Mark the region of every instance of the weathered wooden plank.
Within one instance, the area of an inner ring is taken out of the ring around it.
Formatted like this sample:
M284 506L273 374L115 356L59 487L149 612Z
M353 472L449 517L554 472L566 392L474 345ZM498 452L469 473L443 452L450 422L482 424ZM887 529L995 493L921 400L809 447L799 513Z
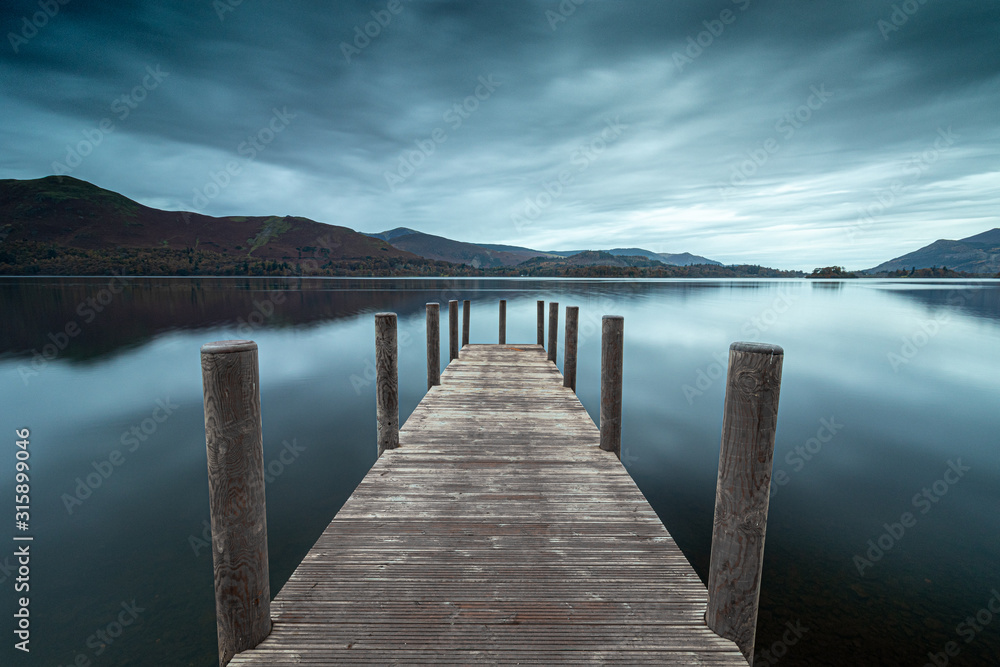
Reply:
M713 633L703 622L707 599L705 587L615 455L600 448L601 433L540 344L468 345L450 364L399 432L399 448L385 453L355 490L274 600L274 630L257 648L237 655L232 665L326 664L528 664L747 665L735 644Z

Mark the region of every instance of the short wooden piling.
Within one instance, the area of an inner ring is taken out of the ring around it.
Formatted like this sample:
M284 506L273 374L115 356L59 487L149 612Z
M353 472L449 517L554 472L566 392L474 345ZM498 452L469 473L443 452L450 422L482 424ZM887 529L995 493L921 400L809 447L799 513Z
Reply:
M498 341L500 345L506 344L506 300L499 300L499 339Z
M449 361L457 359L459 355L459 335L458 312L458 300L449 300Z
M558 302L550 302L549 307L549 323L547 352L549 361L556 363L557 359L558 312Z
M566 306L566 315L565 344L564 370L563 372L564 378L564 386L576 391L577 352L579 307L575 306Z
M380 457L385 450L399 448L398 374L397 317L395 313L377 313L375 317L376 329L376 400L377 426L377 456Z
M720 636L734 641L751 665L753 658L765 535L783 357L783 348L774 345L738 342L730 346L708 588L709 601L706 616L707 626Z
M538 345L545 346L545 323L544 319L545 315L545 304L544 300L537 300L537 332L536 341Z
M430 390L433 386L440 385L440 309L438 303L426 303L426 312L427 352L427 389Z
M461 346L464 347L469 344L470 328L470 300L463 300L463 310L462 314L463 318L462 327L462 333Z
M606 315L602 319L601 391L600 416L600 446L602 450L614 452L620 460L623 369L623 317Z
M220 666L225 667L236 654L257 646L271 631L263 452L259 386L258 351L256 343L246 340L229 340L204 344L201 349L213 560Z

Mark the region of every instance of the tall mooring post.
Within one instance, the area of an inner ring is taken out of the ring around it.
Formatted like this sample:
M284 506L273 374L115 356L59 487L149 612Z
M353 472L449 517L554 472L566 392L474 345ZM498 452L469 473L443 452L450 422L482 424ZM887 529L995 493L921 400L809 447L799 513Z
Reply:
M506 307L507 303L506 300L499 300L499 339L498 341L500 345L506 344Z
M461 347L464 347L469 344L470 328L470 300L463 300L463 310L462 315L463 319L462 326L462 334Z
M259 385L258 348L255 342L246 340L228 340L204 344L201 349L213 560L220 666L225 667L236 654L257 646L271 631L263 451Z
M458 300L449 300L449 361L457 359L459 355L459 325Z
M536 341L538 345L545 346L545 304L544 300L538 300L536 304L537 308L537 330Z
M614 452L621 459L621 431L623 372L623 316L607 316L602 317L601 393L600 414L600 446L602 450Z
M430 390L433 386L440 385L440 308L438 303L426 303L426 310L427 380L427 389Z
M547 351L547 357L549 361L556 363L557 359L558 316L559 312L558 310L559 304L556 302L549 302L549 323Z
M578 329L579 307L575 306L566 306L566 315L565 349L564 366L564 386L570 388L575 392L576 384Z
M376 331L376 402L377 424L377 456L380 457L385 450L398 448L399 444L398 375L397 315L393 313L377 313L375 317Z
M718 635L733 640L752 665L759 601L759 596L783 357L783 349L777 345L737 342L730 346L708 586L707 626Z

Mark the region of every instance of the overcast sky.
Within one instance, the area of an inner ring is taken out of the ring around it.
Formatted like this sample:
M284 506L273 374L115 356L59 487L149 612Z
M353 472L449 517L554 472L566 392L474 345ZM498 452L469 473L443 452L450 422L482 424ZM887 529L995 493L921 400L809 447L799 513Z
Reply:
M638 246L661 252L691 252L722 261L805 269L835 263L863 269L941 238L962 238L1000 225L1000 4L994 0L838 0L603 1L599 0L395 0L319 2L224 0L106 2L5 0L2 7L0 178L28 178L66 172L151 206L219 215L298 215L367 232L404 226L465 241L560 249Z

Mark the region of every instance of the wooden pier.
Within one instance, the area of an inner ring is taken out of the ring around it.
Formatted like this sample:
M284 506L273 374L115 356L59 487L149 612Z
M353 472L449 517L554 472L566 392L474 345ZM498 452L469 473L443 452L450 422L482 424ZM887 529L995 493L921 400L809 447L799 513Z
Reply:
M233 605L247 613L247 627L258 627L270 617L270 629L232 649L220 623L220 663L235 665L563 664L748 665L747 649L706 626L709 593L618 459L617 452L602 450L602 434L552 361L552 338L548 352L539 344L464 345L434 385L429 366L428 392L398 433L391 433L396 388L379 386L379 458L270 605L269 612L255 607L260 601L229 579L216 583L220 619L231 618ZM395 369L395 316L378 321L379 365ZM752 622L755 626L759 570L753 576ZM617 319L619 376L621 317ZM210 478L214 475L209 435ZM384 341L392 333L391 355Z

